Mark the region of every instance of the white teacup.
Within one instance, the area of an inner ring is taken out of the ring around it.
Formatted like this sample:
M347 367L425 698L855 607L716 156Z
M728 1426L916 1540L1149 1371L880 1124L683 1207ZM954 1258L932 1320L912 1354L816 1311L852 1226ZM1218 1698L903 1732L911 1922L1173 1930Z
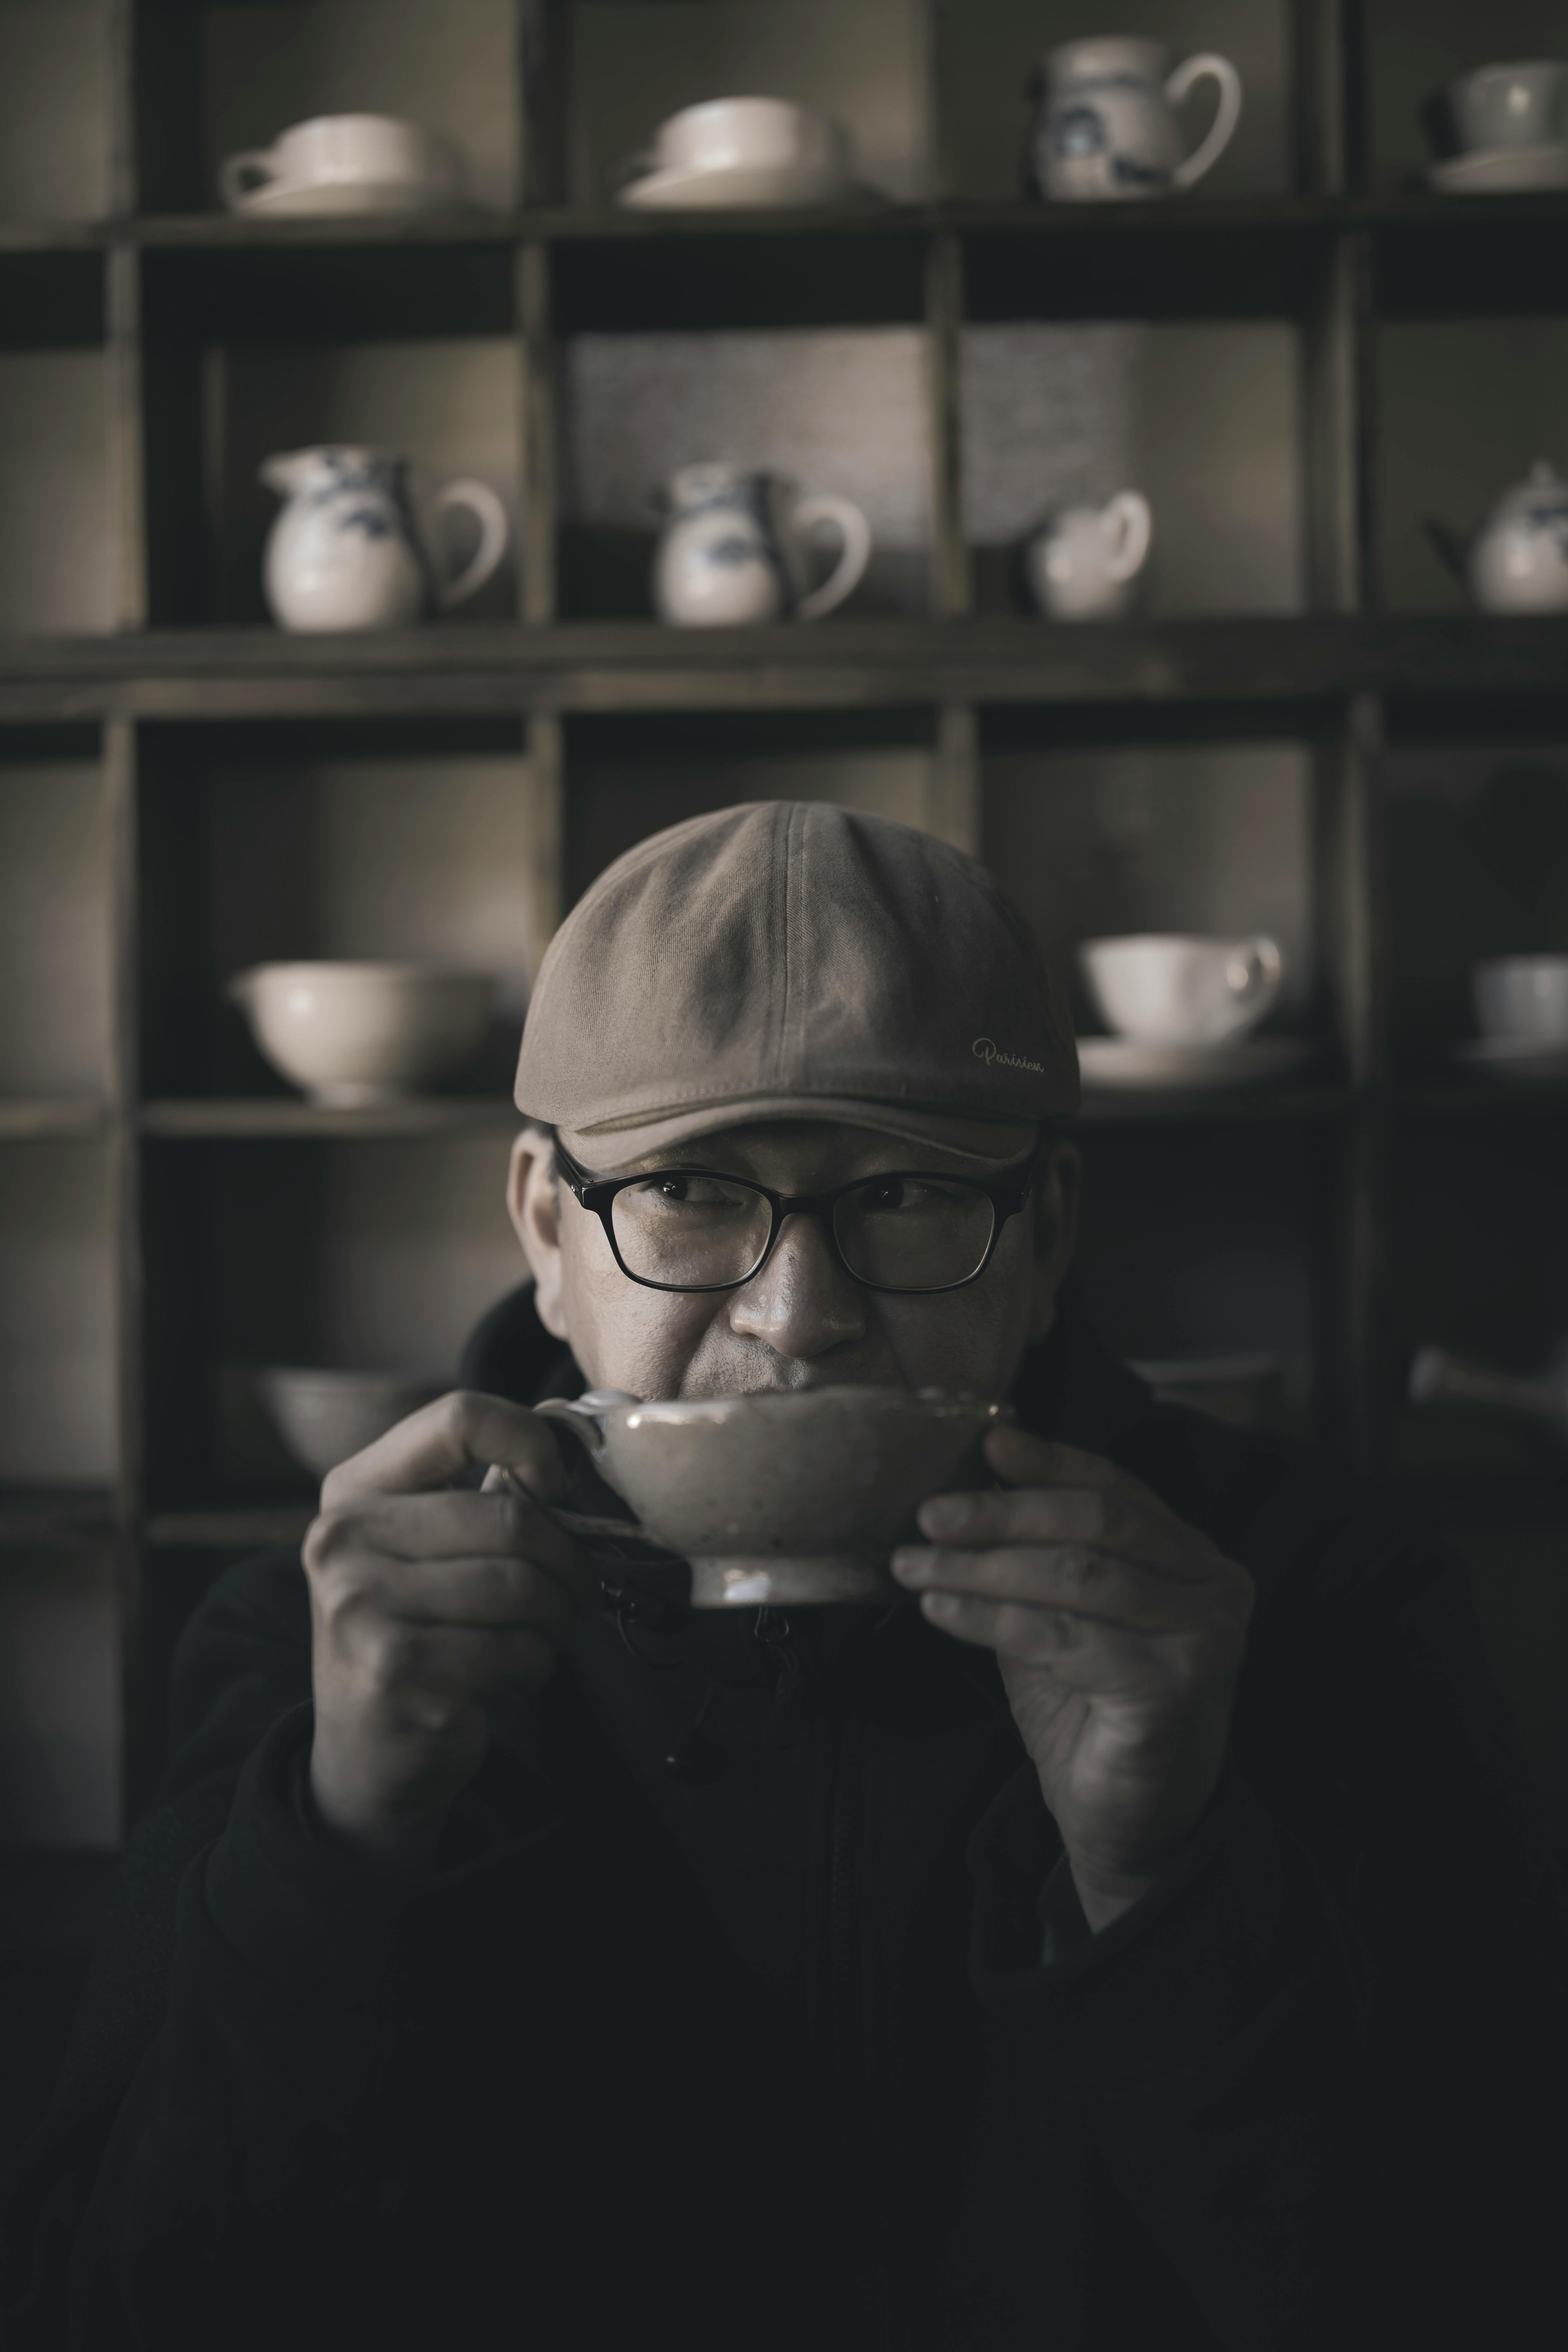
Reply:
M1489 65L1451 84L1447 92L1455 127L1465 151L1491 152L1553 144L1568 139L1568 62L1548 59Z
M717 99L688 107L660 124L651 146L623 166L625 173L682 172L785 171L821 178L825 182L847 181L851 168L847 138L833 121L791 100L762 97Z
M1555 1045L1568 1045L1568 955L1500 959L1477 964L1471 976L1479 1026L1486 1036Z
M460 165L454 148L416 122L373 113L316 117L289 128L268 149L242 152L226 159L218 176L223 201L232 209L243 209L246 202L272 187L367 185L401 187L456 198L459 193Z
M1112 1031L1142 1044L1172 1045L1214 1045L1244 1035L1264 1018L1277 999L1283 978L1283 959L1276 941L1262 934L1230 940L1173 935L1143 935L1090 940L1080 945L1078 955L1097 1009Z
M692 1566L692 1606L705 1608L834 1604L894 1597L887 1559L921 1502L947 1486L984 1432L1014 1418L1008 1405L931 1390L847 1386L645 1402L620 1391L591 1391L574 1402L550 1399L537 1409L582 1443L601 1476L636 1512L640 1532Z

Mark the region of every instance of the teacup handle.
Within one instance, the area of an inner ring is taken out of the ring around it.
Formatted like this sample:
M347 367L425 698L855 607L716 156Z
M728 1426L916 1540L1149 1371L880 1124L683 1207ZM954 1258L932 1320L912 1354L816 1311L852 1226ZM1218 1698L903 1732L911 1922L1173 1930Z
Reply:
M1270 936L1260 934L1237 944L1226 961L1225 982L1236 1006L1266 1013L1277 997L1283 978L1283 959L1279 948Z
M626 1392L589 1391L575 1400L554 1398L543 1400L532 1409L541 1417L552 1420L582 1445L597 1469L602 1464L605 1452L605 1416L613 1406L636 1401Z
M818 521L831 521L842 534L843 549L837 565L825 583L802 599L796 609L799 620L809 621L821 617L842 603L858 583L868 562L873 542L869 522L860 509L847 499L827 494L817 494L802 500L793 510L792 528L805 534Z
M1216 163L1237 129L1242 108L1242 86L1238 71L1228 59L1214 52L1193 55L1175 68L1164 85L1164 97L1173 107L1181 105L1197 80L1212 78L1218 85L1219 103L1215 120L1205 141L1176 167L1172 176L1173 189L1189 189Z
M479 547L468 565L453 578L437 588L437 604L442 611L451 610L468 600L490 578L505 553L510 532L505 504L489 486L476 479L463 479L447 484L433 496L428 511L433 520L456 508L465 508L476 516L480 530Z
M1111 498L1106 511L1117 541L1106 565L1108 578L1119 584L1131 581L1142 569L1152 543L1152 520L1149 502L1138 492L1123 491Z
M224 160L219 169L219 184L222 200L228 209L240 210L245 198L270 184L276 176L270 151L242 151Z

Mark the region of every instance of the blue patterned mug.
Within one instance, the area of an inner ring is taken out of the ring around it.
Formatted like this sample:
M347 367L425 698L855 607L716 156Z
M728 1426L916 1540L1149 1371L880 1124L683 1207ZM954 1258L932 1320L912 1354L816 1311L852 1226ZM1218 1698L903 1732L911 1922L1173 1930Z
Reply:
M1190 57L1172 72L1166 49L1156 41L1120 37L1080 39L1053 49L1044 61L1043 108L1032 144L1031 173L1037 193L1050 199L1093 201L1150 198L1190 188L1215 164L1236 131L1242 106L1242 86L1237 69L1226 58L1207 53ZM1184 156L1175 111L1197 82L1207 78L1218 84L1219 106L1213 127L1193 152Z
M668 516L655 559L653 587L656 606L662 620L679 625L745 625L784 619L815 620L840 604L862 577L871 551L871 530L861 510L848 499L826 494L805 496L784 476L744 466L714 463L688 467L672 477L668 494ZM842 539L842 551L828 578L813 590L808 583L807 550L811 532L821 522L834 526Z

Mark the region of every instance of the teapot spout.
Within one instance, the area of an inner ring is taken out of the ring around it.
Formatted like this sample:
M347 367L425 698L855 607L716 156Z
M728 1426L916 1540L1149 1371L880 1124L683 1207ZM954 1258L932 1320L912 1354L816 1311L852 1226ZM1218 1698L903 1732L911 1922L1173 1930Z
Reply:
M1466 581L1470 541L1468 536L1456 531L1439 519L1428 516L1422 519L1423 529L1440 559L1456 578L1462 583Z
M319 453L314 450L299 450L268 456L258 468L258 479L278 497L288 499L306 488L318 460Z

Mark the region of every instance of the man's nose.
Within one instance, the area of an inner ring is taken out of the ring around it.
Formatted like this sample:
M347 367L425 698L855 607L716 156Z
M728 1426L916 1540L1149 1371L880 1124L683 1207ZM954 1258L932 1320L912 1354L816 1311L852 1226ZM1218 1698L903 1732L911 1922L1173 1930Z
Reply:
M837 1261L820 1218L797 1213L785 1218L768 1261L755 1276L732 1294L729 1320L734 1332L759 1339L781 1355L804 1361L864 1337L867 1328L862 1295Z

